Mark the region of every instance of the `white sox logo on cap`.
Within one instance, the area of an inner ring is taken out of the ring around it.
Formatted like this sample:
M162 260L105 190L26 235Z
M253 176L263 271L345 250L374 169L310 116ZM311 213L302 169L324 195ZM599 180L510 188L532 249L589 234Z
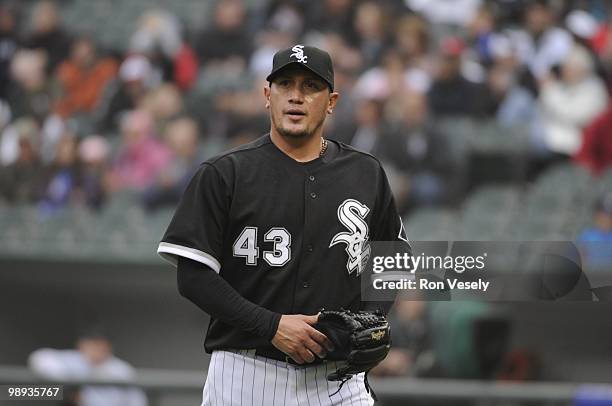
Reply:
M299 62L303 63L307 63L307 56L304 55L304 46L302 45L295 45L292 49L293 53L289 56L291 57L295 57Z
M325 51L318 48L300 44L297 44L276 52L273 58L273 65L271 73L265 79L271 83L275 76L286 67L292 64L299 64L303 67L309 70L324 80L328 85L332 93L334 88L334 78L332 62L329 54Z

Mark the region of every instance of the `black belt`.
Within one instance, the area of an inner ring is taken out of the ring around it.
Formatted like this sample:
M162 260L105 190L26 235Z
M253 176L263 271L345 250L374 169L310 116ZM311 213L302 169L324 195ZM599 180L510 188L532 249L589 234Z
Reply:
M315 356L315 360L311 363L299 364L290 357L279 350L275 348L260 348L255 350L255 355L260 356L279 361L288 363L293 365L302 366L307 366L321 364L323 363L323 360Z

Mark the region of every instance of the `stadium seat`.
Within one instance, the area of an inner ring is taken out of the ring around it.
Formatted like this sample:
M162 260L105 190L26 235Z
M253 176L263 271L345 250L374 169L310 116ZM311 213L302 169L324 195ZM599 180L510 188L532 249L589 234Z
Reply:
M457 212L453 210L432 208L419 209L407 218L404 222L408 238L417 241L443 241L452 240L456 238L457 225L458 221L458 216Z
M477 123L474 128L474 134L471 140L472 144L471 147L473 151L485 154L519 155L524 156L527 152L529 147L528 140L528 134L522 127L510 128L505 128L498 125L494 120L484 122Z
M560 196L565 196L578 199L585 198L590 198L591 194L595 190L596 182L588 170L571 163L562 163L554 166L541 175L536 182L535 189L550 194Z
M472 137L475 131L475 124L472 120L464 118L447 118L438 120L434 125L434 130L440 134L443 138L446 146L448 147L448 151L446 154L449 160L455 163L465 162L469 152Z
M482 187L469 196L463 206L460 231L460 238L464 240L503 240L506 238L505 231L517 215L520 208L521 198L519 187L497 185Z
M156 211L153 215L148 217L149 233L154 240L158 241L166 229L170 222L174 213L174 208L165 208Z
M596 181L597 185L597 193L599 194L603 194L603 193L612 191L612 168L608 169L602 173Z
M482 187L468 196L463 206L467 212L474 211L474 212L485 211L485 215L490 212L498 214L502 211L513 210L517 209L520 202L520 191L519 187L500 185Z

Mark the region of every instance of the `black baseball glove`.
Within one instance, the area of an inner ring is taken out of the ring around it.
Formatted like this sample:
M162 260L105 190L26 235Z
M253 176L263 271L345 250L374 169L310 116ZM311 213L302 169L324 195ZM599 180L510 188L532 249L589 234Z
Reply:
M390 347L390 330L388 322L382 312L376 312L360 311L355 313L348 310L332 311L322 310L315 328L327 336L334 346L334 351L327 354L326 360L333 360L346 361L346 365L344 365L328 375L327 379L331 381L343 381L343 383L354 375L363 372L367 372L383 360L388 354ZM370 391L369 385L366 377L366 388Z

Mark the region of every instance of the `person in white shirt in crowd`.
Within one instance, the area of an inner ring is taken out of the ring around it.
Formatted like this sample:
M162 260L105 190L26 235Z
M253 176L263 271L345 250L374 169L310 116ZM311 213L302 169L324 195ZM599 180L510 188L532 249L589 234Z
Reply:
M555 25L556 14L547 0L537 0L529 3L524 13L524 29L508 31L521 62L526 65L530 72L536 80L540 80L548 75L553 67L557 66L566 58L572 47L573 41L569 32Z
M71 350L61 350L46 348L36 350L29 356L28 363L31 370L45 378L60 381L72 379L102 379L116 381L128 381L134 378L135 370L131 365L113 355L113 351L111 343L104 333L97 329L91 329L80 334L76 344L77 349ZM83 386L76 395L76 405L81 406L147 406L148 402L145 393L139 389L127 387L99 386Z
M479 0L404 0L404 3L412 10L425 16L427 20L434 24L438 24L454 26L463 26L473 19L477 12L480 6L483 2Z
M580 46L574 46L562 64L559 79L552 76L544 78L540 83L540 90L539 105L541 112L542 133L544 148L553 153L564 155L572 155L577 152L582 143L582 129L607 108L608 96L605 85L601 79L594 74L594 64L592 58L587 50Z

